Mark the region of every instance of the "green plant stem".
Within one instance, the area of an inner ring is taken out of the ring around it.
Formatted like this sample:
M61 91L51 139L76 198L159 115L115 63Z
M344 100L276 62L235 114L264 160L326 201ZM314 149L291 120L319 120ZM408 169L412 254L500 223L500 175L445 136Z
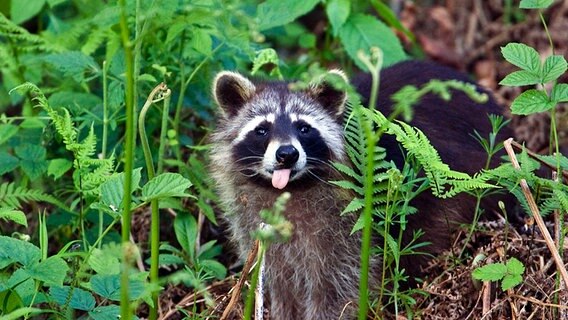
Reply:
M146 102L140 112L138 123L138 129L147 169L148 177L149 181L155 177L155 173L152 156L145 128L145 120L146 114L152 104L170 96L170 91L164 83L161 83L152 90L148 97ZM158 285L159 253L159 226L159 200L151 200L151 230L150 249L151 253L150 274L150 280L151 284ZM157 319L158 309L157 310L159 293L158 291L153 291L152 296L153 306L150 307L149 319ZM162 95L154 100L154 98L158 93L162 93Z
M167 95L164 100L163 104L162 115L162 119L160 137L158 156L157 174L163 173L164 158L165 154L166 138L168 125L168 121L169 111L170 107L171 95Z
M539 16L544 28L548 39L552 54L554 55L554 44L547 26L547 24L545 20L541 10L539 10Z
M254 307L254 300L256 287L259 279L260 271L260 267L265 254L265 245L261 241L259 248L257 261L253 273L251 280L250 288L247 296L244 313L243 318L244 320L248 320L252 319L252 315Z
M125 147L124 153L125 161L125 175L123 204L122 225L123 261L123 269L121 273L121 320L127 320L131 319L132 314L130 306L129 291L129 266L130 256L128 247L131 225L131 213L130 209L132 200L132 179L134 151L134 132L133 128L134 124L134 62L128 26L125 0L119 0L119 4L121 9L120 25L122 42L124 48L125 60L125 73L126 77L125 90L126 120Z

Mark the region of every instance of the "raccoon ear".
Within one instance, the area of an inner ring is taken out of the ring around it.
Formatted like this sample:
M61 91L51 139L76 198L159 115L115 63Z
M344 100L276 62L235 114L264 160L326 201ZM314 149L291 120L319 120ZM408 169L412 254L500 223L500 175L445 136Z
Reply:
M348 78L343 71L337 69L330 70L319 79L310 85L307 93L318 102L334 116L339 117L343 114L344 109L347 98L346 90L344 89L348 82Z
M216 102L227 116L231 117L237 115L242 106L252 98L256 90L255 85L249 80L243 76L237 73L228 71L223 71L218 74L214 80L213 85L213 95Z

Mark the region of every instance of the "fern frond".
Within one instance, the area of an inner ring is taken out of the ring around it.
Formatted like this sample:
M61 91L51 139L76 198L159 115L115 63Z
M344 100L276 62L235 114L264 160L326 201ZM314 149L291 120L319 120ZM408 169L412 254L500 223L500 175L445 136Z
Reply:
M46 202L54 205L58 207L63 209L68 210L67 206L53 196L46 194L38 190L32 189L27 189L23 187L17 187L13 181L12 183L4 183L0 185L0 207L6 207L18 209L22 209L22 203L39 202Z

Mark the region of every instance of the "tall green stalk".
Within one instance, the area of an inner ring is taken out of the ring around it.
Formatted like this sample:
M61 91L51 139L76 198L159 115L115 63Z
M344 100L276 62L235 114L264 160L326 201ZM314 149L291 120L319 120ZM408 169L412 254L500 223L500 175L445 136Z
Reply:
M140 112L138 123L138 129L146 163L147 171L149 180L154 178L156 174L154 169L153 160L145 129L145 120L146 114L152 104L160 101L170 96L171 92L163 82L153 89L148 97L146 102ZM151 253L150 274L150 282L157 285L158 281L159 255L159 200L151 200L151 230L150 249ZM157 311L159 292L155 290L152 294L153 305L150 309L149 319L157 319ZM164 112L167 116L167 110L165 105ZM162 140L160 146L164 143Z
M123 204L122 225L123 261L123 269L121 273L121 320L127 320L131 319L132 313L130 308L129 289L129 272L131 257L129 246L129 241L131 225L131 204L132 198L131 194L132 186L132 177L134 154L134 133L133 129L134 123L134 87L135 83L134 74L134 61L127 20L125 0L119 0L119 5L121 9L120 26L122 43L124 48L125 58L125 78L126 76L125 91L126 121L125 144L124 154L125 160L125 175Z
M361 256L361 265L359 289L359 308L358 319L363 320L367 319L368 307L368 284L370 257L370 251L372 224L373 200L374 187L373 187L375 162L374 153L378 139L378 135L373 131L373 127L369 120L363 122L363 128L367 138L366 155L366 162L364 188L364 202L363 217L364 225L362 233ZM377 48L372 48L372 56L374 64L369 56L361 52L358 55L361 60L368 68L372 77L372 84L369 102L369 108L374 110L376 103L379 84L379 74L382 64L382 52Z

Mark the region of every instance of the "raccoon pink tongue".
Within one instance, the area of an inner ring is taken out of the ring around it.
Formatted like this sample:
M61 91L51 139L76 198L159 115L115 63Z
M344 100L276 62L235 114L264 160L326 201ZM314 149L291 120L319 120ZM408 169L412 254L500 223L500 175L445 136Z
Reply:
M273 172L272 183L273 187L277 188L278 189L282 189L286 186L288 182L290 177L291 169L279 169L281 170L276 170Z

